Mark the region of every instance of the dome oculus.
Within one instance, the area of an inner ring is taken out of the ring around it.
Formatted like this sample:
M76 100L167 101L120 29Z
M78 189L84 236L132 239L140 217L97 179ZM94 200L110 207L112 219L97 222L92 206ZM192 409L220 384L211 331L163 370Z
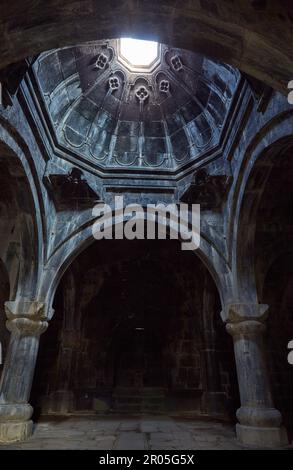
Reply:
M159 44L153 41L139 40L134 39L130 38L121 38L119 41L119 57L120 61L124 63L130 70L141 69L145 69L152 68L155 63L159 60Z

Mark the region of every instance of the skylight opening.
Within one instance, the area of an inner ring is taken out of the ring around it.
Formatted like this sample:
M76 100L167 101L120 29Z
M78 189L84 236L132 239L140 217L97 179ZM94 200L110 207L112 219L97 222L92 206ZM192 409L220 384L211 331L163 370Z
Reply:
M121 56L131 65L135 67L145 67L149 66L157 59L158 55L158 43L153 41L139 40L134 39L130 38L120 38L120 48Z

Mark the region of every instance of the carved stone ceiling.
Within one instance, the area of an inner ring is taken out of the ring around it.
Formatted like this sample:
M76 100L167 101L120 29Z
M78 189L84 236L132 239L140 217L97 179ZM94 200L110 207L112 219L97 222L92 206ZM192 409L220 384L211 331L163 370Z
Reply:
M194 162L218 146L223 128L240 79L239 71L225 64L213 61L201 55L159 44L157 56L148 67L132 67L122 55L120 40L108 40L49 51L40 55L34 63L33 68L41 98L55 134L55 140L62 151L83 159L95 167L123 171L166 171L173 172Z

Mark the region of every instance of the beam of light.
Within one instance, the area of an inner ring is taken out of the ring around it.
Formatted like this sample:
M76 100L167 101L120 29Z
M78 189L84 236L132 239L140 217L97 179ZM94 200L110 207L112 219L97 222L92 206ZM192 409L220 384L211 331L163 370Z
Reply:
M130 38L121 38L120 41L121 54L131 65L136 66L148 66L157 58L158 54L158 44L157 42L142 40L138 40Z

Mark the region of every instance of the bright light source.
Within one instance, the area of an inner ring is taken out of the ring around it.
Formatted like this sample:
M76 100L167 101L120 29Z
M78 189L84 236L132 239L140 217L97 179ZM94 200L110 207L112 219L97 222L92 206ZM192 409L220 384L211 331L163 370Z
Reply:
M158 44L157 42L142 40L138 40L130 38L121 38L120 41L120 46L121 54L131 65L136 66L148 66L157 58L158 54Z

